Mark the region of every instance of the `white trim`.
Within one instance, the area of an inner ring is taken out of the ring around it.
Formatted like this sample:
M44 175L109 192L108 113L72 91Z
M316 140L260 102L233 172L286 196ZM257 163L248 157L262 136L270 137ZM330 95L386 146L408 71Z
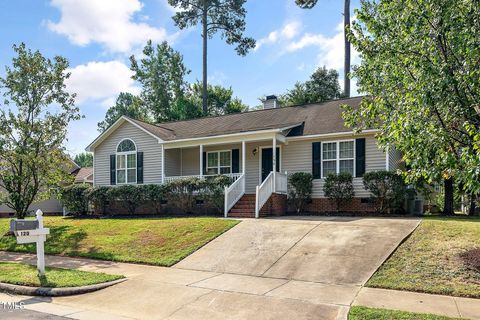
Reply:
M161 146L161 179L161 183L163 184L165 180L165 149L163 143Z
M286 137L286 141L306 140L317 138L332 137L337 137L348 136L352 135L359 136L373 133L380 132L380 130L378 129L370 129L368 130L364 130L358 133L354 132L355 131L343 132L339 132L322 134L306 135L300 136Z
M322 179L326 178L323 171L323 162L331 161L335 161L336 163L336 174L340 173L340 161L343 160L353 160L353 170L352 177L356 177L356 165L355 161L356 157L356 140L354 139L348 139L344 140L321 141L321 167L320 165L321 173L321 179ZM340 158L340 143L343 142L353 142L353 158ZM324 160L323 158L324 144L333 144L331 143L335 143L336 147L336 158L334 159L328 159Z
M136 144L132 139L128 138L124 138L118 142L115 149L116 154L118 151L118 147L123 141L128 140L132 141L135 147L135 151L139 150L138 149ZM131 151L126 151L129 152L133 152Z
M200 177L203 177L204 174L203 169L203 144L200 144L199 149L199 169Z
M120 185L131 184L137 184L138 176L137 178L138 172L137 173L138 163L138 149L136 144L132 139L128 138L124 138L118 143L115 149L115 179L116 184ZM132 151L118 151L118 146L123 142L127 140L130 140L134 145L136 150ZM128 156L134 154L135 156L135 166L134 168L128 168ZM128 170L132 170L133 169L135 170L135 181L133 182L128 181ZM118 178L118 172L120 171L124 171L125 175L125 182L121 183L119 183ZM119 165L118 157L123 155L125 163L125 168L118 168L118 163Z
M216 153L218 154L217 163L217 173L213 175L219 175L224 174L226 173L221 173L220 170L222 168L227 168L227 166L221 166L220 163L220 153L223 152L229 152L230 154L230 167L229 165L230 170L229 174L232 174L233 169L232 164L233 166L233 160L232 149L226 149L222 150L217 150L207 151L206 154L206 171L205 175L211 175L209 174L208 173L208 169L211 168L216 168L214 167L209 167L208 164L208 155L211 154Z
M143 128L137 124L127 117L126 116L122 116L113 124L102 133L92 142L84 149L89 152L94 152L94 149L108 137L114 131L124 122L126 121L133 125L144 132L156 139L160 144L164 141L162 139Z
M260 146L259 149L259 185L263 183L262 178L262 149L267 149L271 148L273 151L272 146ZM279 159L280 157L279 164L279 171L282 172L282 149L282 145L277 145L277 148L279 148ZM272 152L272 156L273 158L273 154Z

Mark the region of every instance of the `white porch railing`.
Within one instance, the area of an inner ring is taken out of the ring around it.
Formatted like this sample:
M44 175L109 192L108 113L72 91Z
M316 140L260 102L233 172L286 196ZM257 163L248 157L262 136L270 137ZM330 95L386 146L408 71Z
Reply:
M261 185L256 187L256 198L255 213L255 217L258 218L259 217L259 213L264 204L266 203L274 191L274 172L272 171L265 179L262 183Z
M277 172L275 175L275 179L276 187L274 191L274 192L281 193L287 193L287 187L288 183L287 174L286 172L284 173Z
M245 192L245 174L241 174L239 178L234 181L229 187L225 187L225 193L224 216L227 217L230 210L237 202L241 199Z
M189 175L187 176L167 176L164 178L164 182L167 183L176 180L188 178L205 178L211 176L209 175L203 175L203 177L200 175ZM239 179L242 174L243 173L234 173L230 174L221 174L227 176L233 179L234 182Z

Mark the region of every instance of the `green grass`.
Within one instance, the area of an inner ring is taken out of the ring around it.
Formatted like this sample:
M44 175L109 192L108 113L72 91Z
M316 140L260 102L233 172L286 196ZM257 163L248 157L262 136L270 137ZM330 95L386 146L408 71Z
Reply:
M47 287L51 288L70 287L76 287L97 284L117 280L125 277L124 276L118 275L113 275L102 273L88 272L70 269L46 267L45 276L39 277L35 266L21 263L5 262L0 262L0 282L11 284L21 285L35 287Z
M84 257L113 261L151 264L165 266L171 266L235 225L239 222L209 217L167 218L151 219L76 219L57 217L45 217L45 226L51 229L45 245L45 253L50 254ZM29 252L35 252L35 244L17 245L14 237L2 237L0 241L0 250L6 251ZM0 236L9 230L9 219L0 219Z
M349 312L348 320L459 320L461 319L434 315L430 314L423 314L383 309L370 308L359 306L352 306Z
M480 298L480 273L467 268L459 256L464 251L480 246L480 219L461 217L426 217L412 235L405 241L373 276L366 285L372 287L414 291L466 297Z

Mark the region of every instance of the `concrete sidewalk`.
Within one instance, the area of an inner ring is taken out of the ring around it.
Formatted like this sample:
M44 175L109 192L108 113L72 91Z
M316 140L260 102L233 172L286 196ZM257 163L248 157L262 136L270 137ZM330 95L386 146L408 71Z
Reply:
M480 320L480 300L390 290L367 288L356 285L337 285L314 282L232 274L159 267L83 259L47 256L47 265L93 271L99 271L126 275L130 279L121 284L93 293L72 297L50 298L13 296L0 293L0 302L23 302L26 310L36 311L73 319L209 319L313 319L346 319L350 305L359 305L449 316L454 317ZM32 255L0 252L0 260L34 263L36 258ZM17 311L20 320L22 311Z

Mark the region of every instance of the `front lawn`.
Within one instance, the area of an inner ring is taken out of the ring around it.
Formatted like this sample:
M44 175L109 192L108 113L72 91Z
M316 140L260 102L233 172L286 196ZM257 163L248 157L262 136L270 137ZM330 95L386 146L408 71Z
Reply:
M47 287L51 288L70 287L76 287L103 283L124 278L123 276L106 274L104 273L88 272L70 269L47 267L45 269L45 276L39 277L36 267L28 264L8 262L0 262L0 282L11 284L35 287Z
M165 218L151 219L76 219L57 217L45 217L45 226L51 229L45 245L45 253L50 254L85 257L113 261L142 263L165 266L170 266L181 260L238 223L234 220L227 220L210 217ZM0 241L0 250L35 253L35 244L17 245L14 237L2 237ZM0 219L0 236L9 230L9 219Z
M423 314L415 313L384 309L369 308L360 306L352 306L349 312L348 320L459 320L461 319L434 315L430 314Z
M415 291L464 297L471 297L480 298L480 273L465 263L461 256L462 253L475 248L480 248L480 219L463 217L426 217L412 235L405 241L373 276L368 282L366 286L381 288Z

